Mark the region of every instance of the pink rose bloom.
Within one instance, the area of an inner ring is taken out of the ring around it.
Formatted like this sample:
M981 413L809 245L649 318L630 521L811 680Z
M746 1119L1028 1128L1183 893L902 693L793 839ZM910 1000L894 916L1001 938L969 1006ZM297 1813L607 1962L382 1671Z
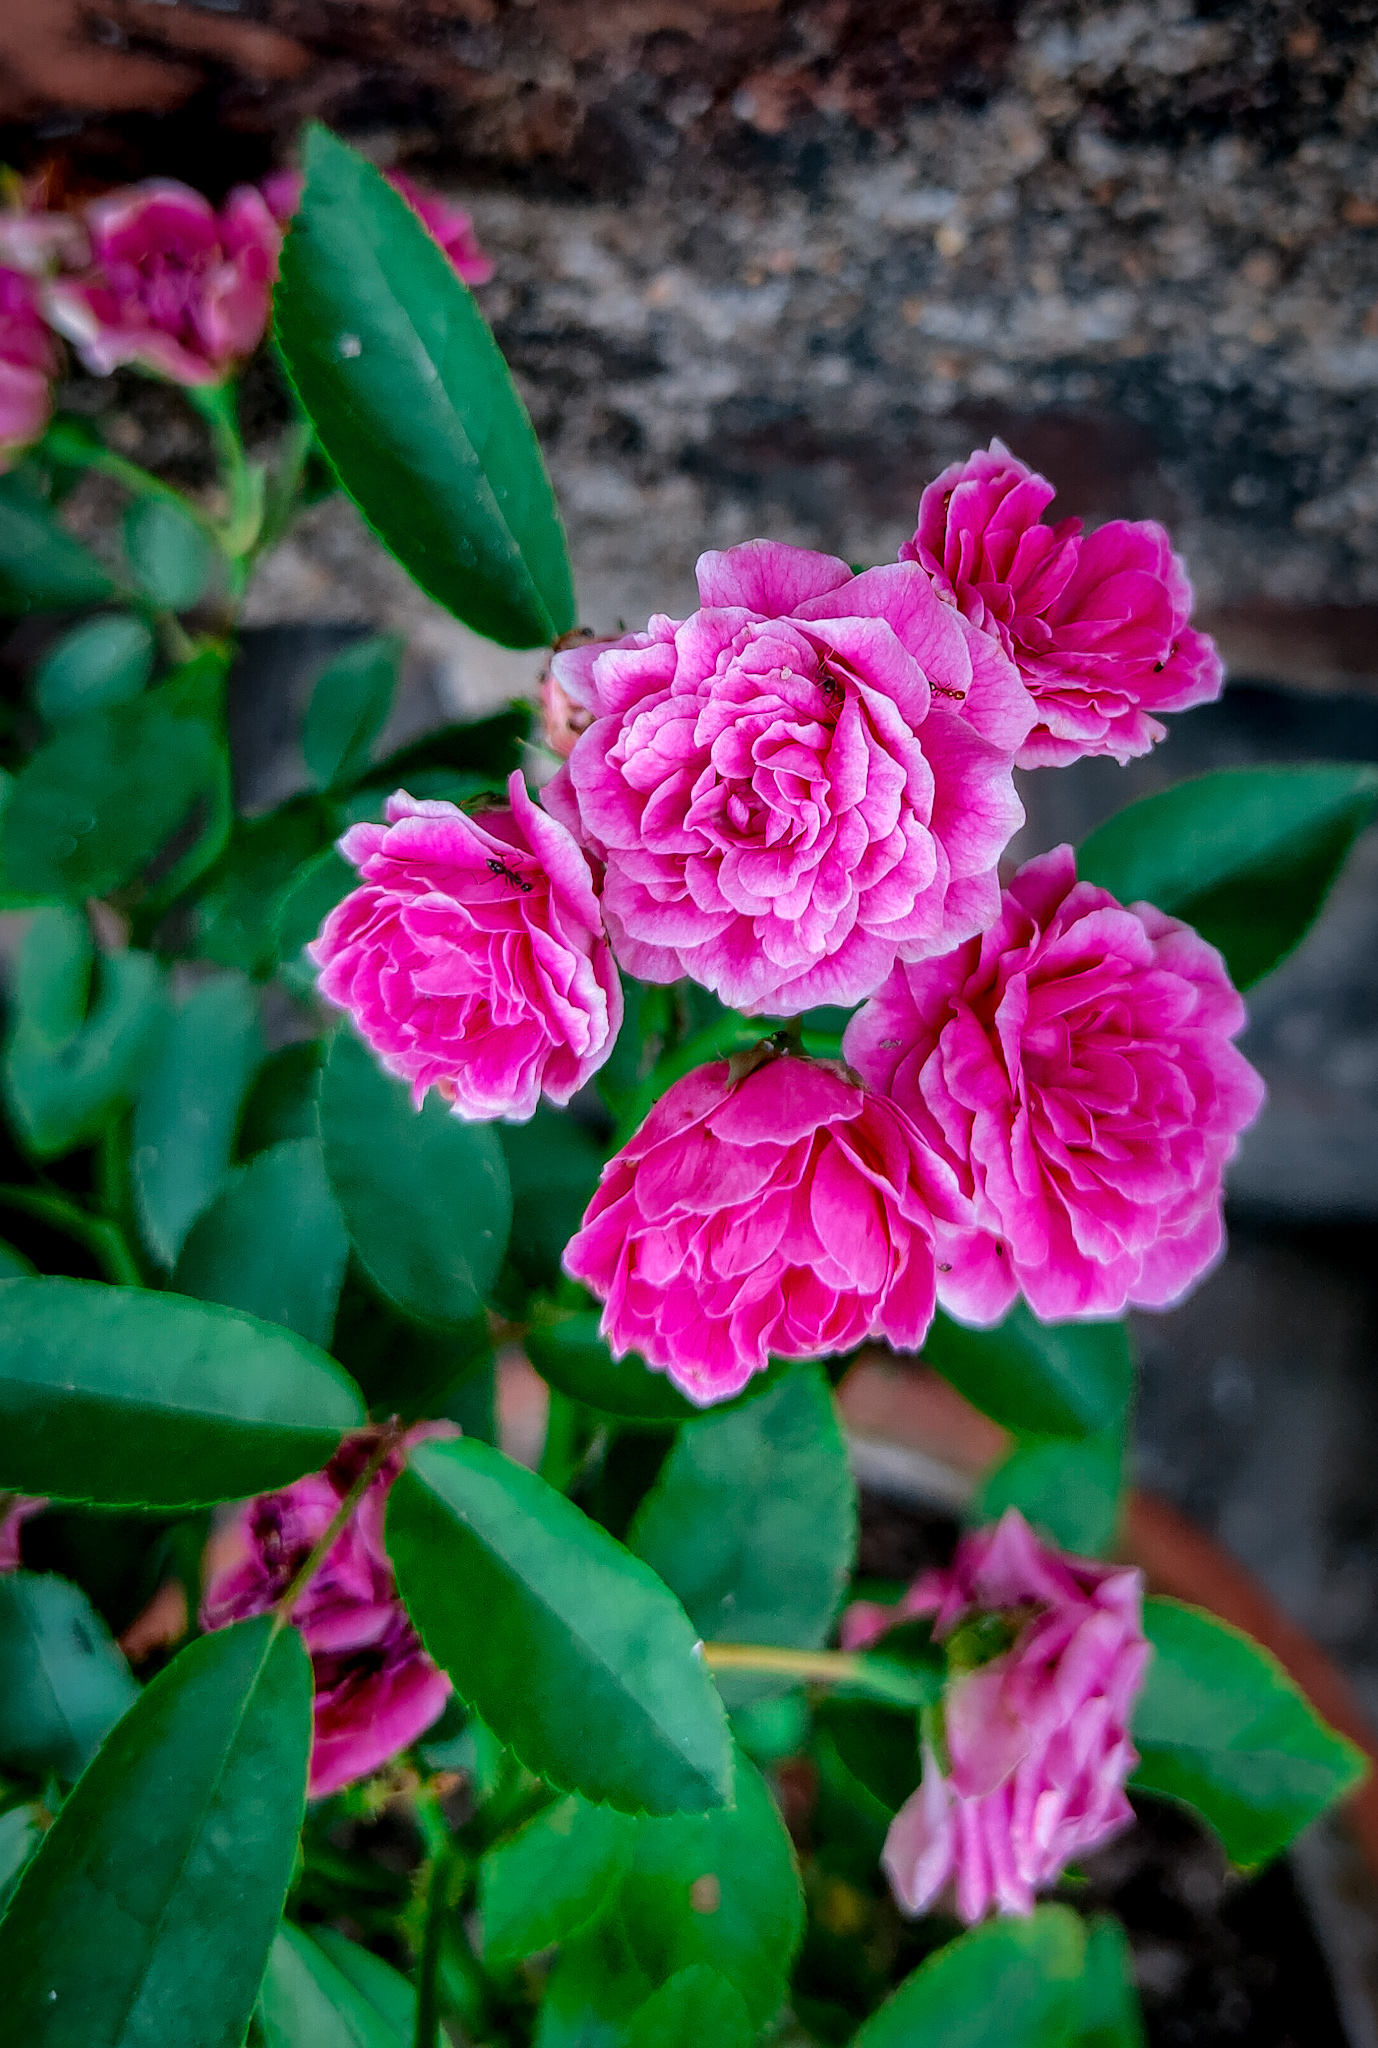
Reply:
M93 267L81 277L57 280L48 287L47 309L50 322L74 343L87 369L100 376L130 362L185 386L220 384L258 345L266 328L282 235L259 191L247 185L233 189L219 215L202 195L175 180L157 179L120 189L92 203L86 211Z
M1163 1309L1179 1299L1223 1248L1222 1171L1263 1100L1263 1081L1231 1041L1247 1019L1220 955L1188 926L1143 902L1124 908L1106 890L1076 879L1073 851L1065 845L1024 865L1003 895L999 919L988 932L939 960L896 969L878 995L851 1020L843 1054L867 1083L894 1098L949 1164L974 1208L976 1229L939 1227L939 1299L954 1315L979 1324L999 1319L1019 1289L1042 1320L1120 1315L1127 1305Z
M729 1061L700 1067L663 1094L633 1138L606 1166L582 1224L564 1254L564 1269L606 1302L600 1328L616 1355L637 1352L701 1407L731 1397L774 1356L797 1359L848 1350L875 1334L908 1351L919 1348L934 1314L933 1214L955 1214L950 1176L928 1156L905 1115L829 1067L799 1057L771 1057L735 1082Z
M418 184L400 170L385 172L387 182L409 204L448 258L460 280L470 286L486 283L493 275L494 265L478 241L469 213ZM281 170L262 180L260 189L272 213L284 229L300 202L303 180L300 172Z
M1088 753L1110 755L1121 763L1147 752L1166 732L1152 713L1178 711L1219 697L1224 669L1212 639L1189 627L1193 590L1163 528L1155 522L1110 521L1084 538L1078 518L1046 526L1041 517L1055 489L996 441L945 471L922 493L917 531L900 556L923 565L942 595L1011 654L1037 705L1038 721L1019 751L1018 766L1064 765Z
M384 1463L292 1613L311 1658L315 1690L314 1729L308 1794L320 1798L375 1770L420 1736L440 1714L451 1690L451 1680L427 1656L407 1617L383 1543L386 1496L403 1463L396 1455ZM201 1624L209 1631L268 1611L282 1598L375 1449L376 1436L366 1430L348 1439L323 1472L309 1475L282 1491L247 1502L238 1512L232 1538L239 1554L213 1570L203 1598ZM455 1432L450 1424L426 1423L409 1433L408 1444Z
M52 411L51 381L58 369L58 349L40 313L34 280L15 269L0 268L0 472L8 468L15 456L41 437Z
M1016 1509L1009 1509L998 1524L963 1537L950 1568L926 1573L893 1611L859 1603L844 1616L841 1638L848 1649L866 1648L897 1621L931 1613L936 1639L947 1643L949 1676L941 1714L943 1761L931 1733L923 1743L923 1778L889 1828L882 1861L896 1901L911 1916L925 1912L950 1886L958 1916L973 1925L990 1910L1027 1916L1038 1890L1054 1883L1070 1860L1108 1840L1134 1818L1124 1787L1138 1760L1127 1727L1150 1653L1142 1629L1142 1577L1138 1571L1067 1556L1041 1543Z
M562 1106L609 1058L622 1018L622 989L604 933L589 866L566 829L536 806L516 771L509 781L509 806L496 806L472 817L444 800L416 801L400 790L387 801L385 825L357 824L339 842L340 850L360 871L364 883L332 910L308 952L321 968L321 995L348 1013L387 1071L411 1083L417 1107L434 1085L463 1119L527 1121L543 1095Z
M656 615L644 632L555 654L551 669L566 693L595 717L543 797L607 866L603 909L618 959L640 979L666 983L688 974L739 1011L790 1014L821 1004L850 1005L877 988L896 960L921 960L984 928L997 913L996 861L1023 817L1010 770L1033 715L1031 702L999 646L938 600L929 579L911 563L884 566L855 577L840 559L761 540L699 558L700 611L684 621Z
M22 1569L21 1536L24 1522L42 1512L48 1505L47 1498L12 1495L5 1497L0 1505L0 1575Z
M547 669L541 685L542 736L547 747L563 760L568 759L581 735L593 723L593 714L570 696L551 670Z

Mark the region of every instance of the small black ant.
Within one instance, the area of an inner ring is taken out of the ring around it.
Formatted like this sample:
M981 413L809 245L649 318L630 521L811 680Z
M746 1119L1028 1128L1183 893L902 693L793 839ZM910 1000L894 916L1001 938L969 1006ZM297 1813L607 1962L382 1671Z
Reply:
M507 882L525 893L531 893L533 885L498 857L488 859L487 866L492 873L501 877Z

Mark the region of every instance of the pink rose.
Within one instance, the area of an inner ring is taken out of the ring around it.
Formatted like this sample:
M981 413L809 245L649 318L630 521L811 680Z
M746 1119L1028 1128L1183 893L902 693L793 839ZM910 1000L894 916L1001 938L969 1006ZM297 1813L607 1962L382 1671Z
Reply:
M1074 855L1066 845L1025 864L1004 894L998 923L943 959L898 969L846 1029L843 1053L868 1084L892 1096L947 1161L973 1205L977 1229L939 1227L939 1299L952 1313L979 1324L996 1320L1021 1288L1034 1313L1045 1320L1120 1315L1126 1306L1169 1307L1206 1270L1222 1248L1222 1170L1264 1098L1261 1078L1230 1041L1245 1024L1245 1010L1218 953L1187 926L1143 902L1125 909L1105 889L1076 880Z
M703 608L685 621L656 615L644 632L555 654L551 667L560 686L596 718L545 792L545 801L607 865L603 912L620 962L652 983L691 976L739 1011L793 1013L818 1004L852 1004L878 986L896 959L920 960L987 926L997 911L996 861L1022 818L1010 768L1034 714L1013 667L995 643L938 600L927 577L912 564L887 565L854 577L843 561L781 544L761 540L699 558L697 573Z
M600 1185L563 1257L566 1270L606 1302L600 1328L616 1355L636 1352L703 1407L732 1396L774 1356L797 1359L848 1350L873 1334L909 1351L919 1348L934 1313L933 1214L953 1214L953 1191L944 1169L929 1158L905 1115L831 1068L792 1056L771 1057L735 1082L728 1061L701 1067L678 1081L661 1097L631 1141L604 1167Z
M386 1496L403 1463L396 1455L381 1467L292 1613L311 1658L315 1688L314 1735L308 1794L320 1798L373 1771L423 1733L442 1711L451 1689L450 1679L427 1657L399 1598L383 1538ZM209 1631L266 1612L282 1598L374 1451L377 1436L366 1430L348 1439L323 1472L307 1476L280 1492L248 1502L239 1510L233 1536L238 1555L213 1570L203 1598L201 1625ZM451 1424L425 1423L408 1434L408 1444L455 1432Z
M890 1824L882 1861L895 1896L903 1911L918 1916L951 1885L960 1918L974 1924L990 1910L1027 1916L1038 1890L1055 1882L1070 1860L1106 1841L1134 1818L1124 1787L1138 1760L1127 1729L1149 1654L1142 1626L1142 1580L1139 1571L1071 1557L1041 1544L1015 1508L995 1526L963 1537L950 1568L926 1573L892 1611L857 1604L843 1618L842 1639L848 1649L866 1648L897 1621L932 1613L935 1638L947 1644L949 1673L941 1715L941 1750L933 1729L924 1740L922 1781Z
M41 437L52 411L51 381L58 369L58 350L39 310L37 290L31 278L14 269L0 268L0 472L9 467L15 456Z
M0 1574L19 1571L23 1563L21 1547L22 1527L25 1522L43 1511L48 1505L47 1498L18 1495L0 1496Z
M610 1055L622 1018L622 987L608 947L588 863L564 827L535 805L515 771L509 781L509 804L472 817L444 800L416 801L400 790L387 801L385 825L356 824L338 844L364 881L330 913L309 953L321 967L320 994L349 1014L388 1072L411 1083L417 1106L434 1085L465 1119L526 1121L543 1095L563 1106Z
M386 179L418 216L449 259L458 277L469 286L486 283L493 276L494 264L479 243L469 213L423 187L398 169L385 173ZM272 213L284 228L299 204L303 182L300 172L281 170L262 180L260 189Z
M1047 526L1040 519L1055 489L996 441L945 471L922 493L917 531L900 556L923 565L943 596L1012 655L1037 705L1038 721L1019 751L1018 766L1064 765L1086 754L1106 754L1122 762L1149 751L1166 730L1150 713L1181 710L1219 697L1224 669L1212 639L1188 626L1194 596L1182 563L1157 522L1110 521L1085 538L1075 517Z
M120 189L92 203L85 211L93 265L82 277L56 280L47 289L47 312L52 324L73 342L88 370L102 375L130 362L186 386L221 383L258 345L266 328L282 235L259 191L247 185L233 189L219 215L202 195L175 180L157 179Z

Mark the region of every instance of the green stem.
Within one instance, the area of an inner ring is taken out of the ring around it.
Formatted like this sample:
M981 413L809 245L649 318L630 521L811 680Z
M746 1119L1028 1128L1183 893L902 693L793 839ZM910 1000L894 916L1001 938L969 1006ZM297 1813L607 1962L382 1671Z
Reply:
M908 1709L921 1706L940 1694L942 1679L938 1669L872 1653L859 1654L825 1650L809 1651L762 1645L715 1642L702 1644L703 1661L712 1671L741 1671L794 1678L806 1683L844 1685L891 1705Z
M263 524L263 470L249 463L239 427L235 383L229 380L217 386L187 387L187 396L208 426L229 505L228 517L218 529L217 538L230 563L234 597L240 597L247 574L247 562Z
M97 1217L52 1191L2 1185L0 1189L0 1204L27 1214L72 1238L90 1252L107 1280L114 1284L142 1288L144 1277L123 1233L113 1219Z
M172 504L214 538L214 529L203 513L172 485L96 440L87 430L59 419L49 429L39 450L66 467L90 469L119 483L135 497L156 497Z
M419 1963L413 2048L438 2048L440 2020L439 1999L439 1972L445 1927L452 1860L451 1853L443 1852L436 1856L431 1866L422 1949Z
M346 1493L330 1523L311 1551L275 1607L275 1629L281 1629L290 1621L293 1608L331 1551L368 1487L390 1455L397 1450L405 1434L402 1424L395 1418L383 1428L373 1455Z

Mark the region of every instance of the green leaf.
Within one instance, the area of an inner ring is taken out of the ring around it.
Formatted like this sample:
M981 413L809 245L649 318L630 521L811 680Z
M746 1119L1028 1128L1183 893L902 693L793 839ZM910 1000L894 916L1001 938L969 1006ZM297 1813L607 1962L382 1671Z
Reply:
M373 767L367 779L369 789L390 793L400 785L412 789L413 781L431 771L453 771L456 776L472 776L479 785L488 785L505 794L510 773L522 766L523 746L529 736L533 711L529 703L518 701L482 720L451 723L411 741ZM417 788L413 794L432 793Z
M303 142L305 189L283 252L275 303L276 335L295 389L334 468L375 531L426 591L480 633L514 648L545 644L575 624L573 596L563 531L532 426L485 322L449 262L408 205L364 159L320 126L310 127Z
M306 864L319 857L327 831L315 799L294 798L262 817L237 821L223 859L197 902L197 950L200 955L257 977L272 973L278 958L278 921L283 901Z
M1086 1939L1082 1921L1065 1906L1042 1906L1029 1919L999 1919L974 1928L931 1955L853 2036L854 2048L985 2048L1069 2048L1077 2039Z
M368 1284L356 1267L347 1272L336 1318L331 1349L363 1391L371 1411L381 1419L396 1413L407 1420L448 1415L473 1434L474 1411L466 1405L468 1420L452 1413L451 1400L471 1381L492 1372L492 1339L486 1314L481 1312L462 1325L439 1326L417 1323L401 1315ZM479 1431L490 1441L491 1432Z
M49 505L26 477L11 475L0 478L0 612L10 613L71 608L103 603L115 595L113 580L94 555L65 531Z
M61 1277L8 1280L0 1291L0 1488L115 1506L181 1507L269 1492L326 1463L344 1433L365 1420L357 1392L334 1362L293 1334L224 1308L171 1295Z
M152 631L145 621L128 613L108 613L80 624L62 636L47 652L34 674L34 697L39 712L51 724L77 714L123 703L141 694L153 674L156 649Z
M626 2048L627 2025L652 1992L653 1985L635 1957L619 1918L609 1911L565 1945L545 1985L535 2036L535 2048Z
M225 975L200 983L174 1015L135 1108L131 1170L136 1209L144 1238L152 1254L166 1267L172 1268L191 1224L217 1193L229 1167L242 1106L261 1048L257 1003L253 990L237 977Z
M598 1329L598 1312L572 1314L534 1325L527 1335L526 1348L531 1363L549 1384L572 1399L609 1416L643 1425L675 1425L695 1419L703 1413L680 1394L664 1373L653 1372L634 1356L615 1362Z
M223 727L224 659L219 652L199 655L159 686L130 701L68 719L49 742L34 753L18 775L0 823L0 863L10 900L79 902L128 884L186 826L198 804L214 813L225 768Z
M15 1805L0 1814L0 1910L4 1907L26 1864L37 1848L43 1832L38 1808L34 1805Z
M36 912L24 941L15 985L11 1032L5 1056L5 1089L15 1127L29 1155L40 1160L56 1157L95 1137L133 1098L155 1051L166 1013L161 970L152 955L134 950L100 957L96 1001L87 1015L87 1003L96 956L84 914L57 905Z
M408 1085L387 1075L352 1031L342 1027L335 1036L321 1082L320 1119L328 1173L358 1257L376 1285L404 1313L421 1322L460 1326L475 1317L500 1268L511 1216L511 1196L501 1147L492 1127L465 1123L451 1114L434 1090L419 1113L413 1106Z
M572 1936L602 1910L629 1868L636 1823L615 1809L570 1796L545 1810L483 1859L481 1886L485 1961L498 1965L518 1962Z
M710 1413L684 1427L632 1526L627 1542L679 1596L701 1638L815 1649L825 1643L846 1588L857 1540L856 1490L829 1386L819 1366L798 1366L766 1394L742 1409ZM787 1689L794 1681L723 1674L718 1682L729 1707Z
M671 1594L650 1571L544 1481L482 1444L463 1441L419 1449L388 1498L388 1543L405 1601L428 1649L495 1733L533 1769L557 1786L627 1810L666 1813L718 1805L731 1785L726 1720L711 1679L696 1655L694 1632Z
M60 1577L19 1571L0 1576L0 1763L41 1776L52 1770L67 1780L76 1780L108 1733L139 1695L125 1660L84 1593Z
M314 988L317 968L302 950L318 935L328 914L359 882L358 872L331 846L304 864L275 900L273 940L275 954L286 980L301 993Z
M1103 1913L1089 1923L1081 1994L1081 2010L1074 2048L1144 2048L1144 2031L1134 1976L1133 1959L1123 1925L1113 1917Z
M29 2048L240 2048L284 1901L303 1815L311 1729L311 1671L300 1637L264 1616L194 1641L157 1677L114 1730L59 1813L16 1890L0 1928L0 1980L5 1986L6 2026Z
M628 2048L710 2048L750 2048L757 2033L742 1995L726 1978L704 1964L693 1964L673 1975L633 2016L626 2033Z
M1012 1505L1060 1547L1080 1555L1099 1556L1112 1546L1120 1518L1124 1453L1124 1429L1118 1426L1093 1437L1026 1439L985 1479L967 1515L971 1522L993 1521Z
M404 1978L379 1958L331 1930L320 1930L315 1938L286 1921L274 1938L256 2010L267 2048L412 2048L415 1993Z
M1078 872L1128 903L1143 899L1188 922L1223 953L1237 987L1246 988L1266 974L1298 944L1318 914L1355 838L1372 819L1378 796L1378 769L1366 764L1315 763L1306 765L1228 769L1197 777L1128 806L1091 834L1078 851Z
M302 743L308 769L318 789L350 788L368 767L371 746L388 718L404 644L396 635L368 637L353 644L330 662L317 679L303 725Z
M150 495L134 500L124 517L124 549L138 585L158 609L179 612L190 609L204 594L214 562L213 545L198 521L164 497Z
M35 1269L31 1261L5 1240L0 1240L0 1280L19 1277L27 1277L34 1274Z
M1133 1385L1133 1365L1126 1324L1098 1322L1043 1325L1020 1302L996 1329L969 1330L939 1312L924 1343L923 1358L979 1409L1016 1435L1087 1436L1112 1428L1125 1414Z
M1283 1850L1303 1827L1361 1782L1367 1764L1355 1746L1322 1722L1274 1658L1245 1635L1200 1610L1162 1597L1145 1601L1145 1631L1155 1651L1134 1715L1132 1734L1142 1760L1130 1783L1193 1808L1219 1836L1231 1861L1247 1869L1264 1863Z
M264 1322L284 1326L324 1349L329 1346L349 1248L344 1224L325 1173L319 1138L285 1142L260 1153L248 1167L238 1170L189 1232L174 1270L173 1285L179 1293L242 1310Z
M728 1979L745 2001L753 2028L759 2030L774 2016L784 1997L789 1970L803 1932L804 1906L792 1845L779 1812L760 1774L740 1752L735 1753L735 1802L706 1814L642 1821L636 1829L632 1866L619 1894L618 1907L634 1955L653 1983L660 1984L691 1965L705 1964Z
M260 1065L245 1104L239 1135L240 1156L247 1159L273 1145L295 1139L319 1137L316 1097L325 1047L321 1041L294 1041L277 1049Z
M558 1284L561 1254L578 1227L599 1180L605 1152L589 1132L572 1117L541 1104L527 1124L495 1126L506 1158L513 1196L513 1217L509 1252L523 1279L531 1286Z

